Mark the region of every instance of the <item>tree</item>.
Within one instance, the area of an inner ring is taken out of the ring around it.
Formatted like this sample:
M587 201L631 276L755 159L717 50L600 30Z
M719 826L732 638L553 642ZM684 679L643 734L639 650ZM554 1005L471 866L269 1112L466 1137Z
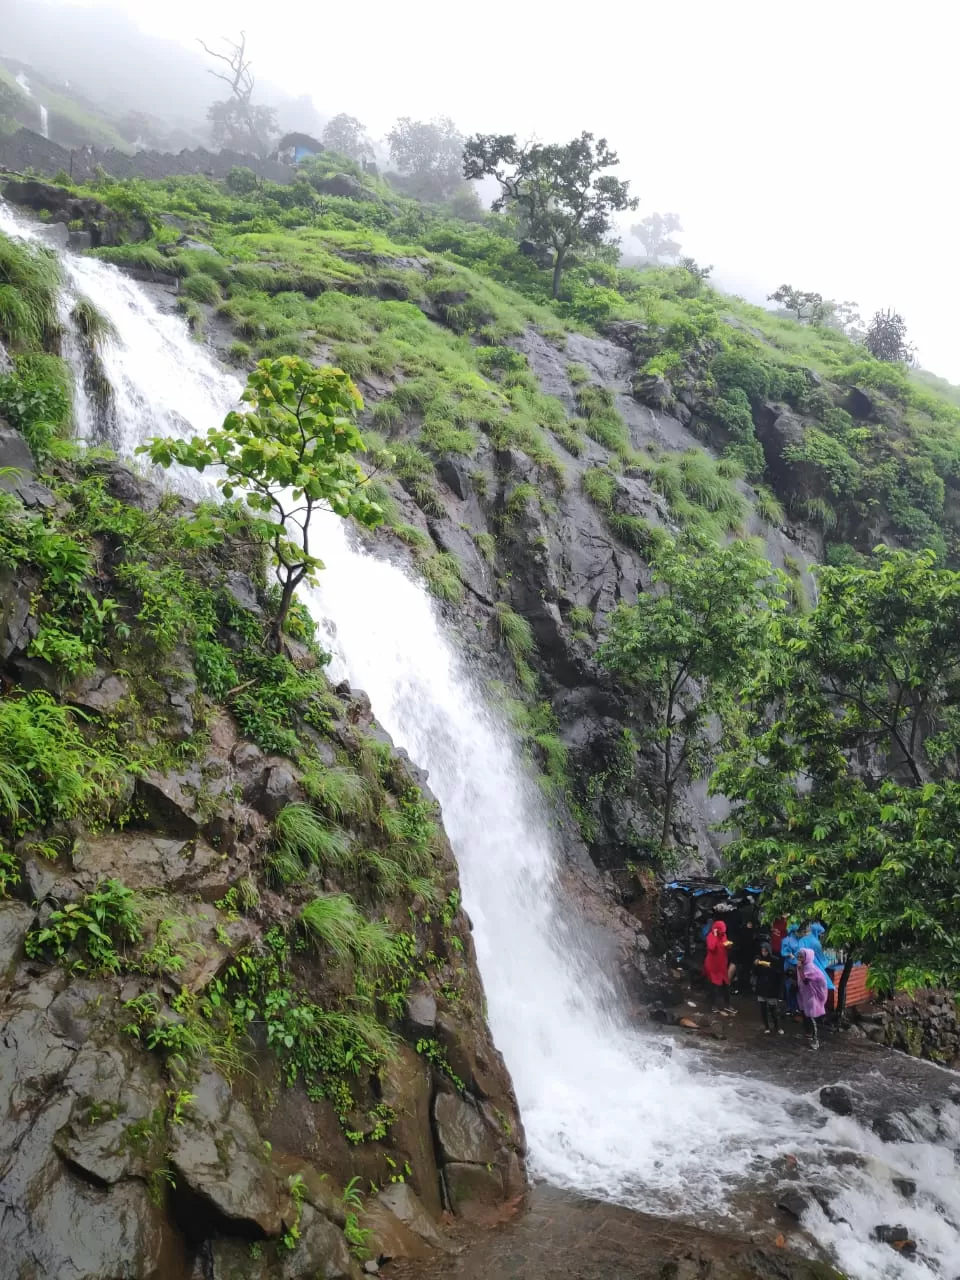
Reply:
M261 361L250 374L242 398L249 408L228 413L221 428L210 428L205 439L154 438L140 448L154 463L168 468L174 462L201 472L212 465L224 470L217 484L226 499L243 492L257 533L271 547L282 593L273 624L273 641L278 650L295 589L324 566L311 552L308 537L314 512L328 508L340 516L352 516L371 528L382 520L382 509L368 498L364 474L352 456L366 447L353 419L363 404L355 385L343 371L328 367L318 369L296 356Z
M415 121L408 117L401 117L387 136L392 158L400 174L406 176L410 192L420 198L442 200L459 187L461 158L463 151L463 138L453 121L446 117L439 117L429 122Z
M323 131L322 142L326 149L348 158L358 163L374 159L374 149L362 123L356 118L341 112L330 120Z
M819 310L823 305L822 295L818 293L801 291L788 284L783 284L775 292L768 296L768 300L778 301L785 309L796 314L797 320L801 323L804 319L812 320L819 314Z
M680 258L677 266L688 273L692 281L692 294L698 294L701 290L702 286L709 277L713 269L713 264L706 266L700 266L693 257L686 256Z
M210 74L225 82L230 88L230 97L212 104L208 110L214 144L222 148L249 151L263 158L269 153L271 141L277 132L276 112L271 108L251 103L255 82L252 72L252 62L246 57L246 34L241 32L240 43L224 39L228 53L218 52L209 48L202 40L198 41L208 55L225 65L227 71L210 70Z
M726 546L673 543L658 554L652 564L657 593L642 595L635 606L620 605L611 615L608 635L598 652L600 662L628 691L649 700L651 711L644 728L645 738L659 755L659 788L662 804L661 849L670 848L677 786L690 777L701 775L716 750L716 724L725 727L735 717L737 693L743 681L765 663L771 621L780 605L781 584L769 564L743 541Z
M914 354L914 347L906 341L907 326L902 316L889 310L876 312L866 332L865 345L872 356L878 360L892 363L899 362L910 362Z
M565 144L519 146L514 135L476 135L467 141L463 156L463 176L470 181L493 175L501 185L501 195L491 205L496 212L512 205L520 214L523 236L553 253L552 297L557 298L565 260L571 251L580 247L600 248L612 224L612 213L637 207L639 201L628 194L629 184L601 172L619 163L603 137L595 142L593 135L587 132Z
M843 332L855 342L862 342L865 337L857 302L851 301L839 302L826 298L814 311L812 322L818 326Z
M766 913L821 919L833 945L848 950L848 967L855 957L870 962L872 984L879 990L960 983L960 574L937 567L933 553L882 552L878 567L825 567L819 574L819 601L811 614L779 617L774 628L773 662L743 695L750 711L743 739L723 758L710 786L735 804L728 824L738 834L726 852L742 883L764 883Z
M657 263L661 257L677 258L681 247L677 241L670 239L671 232L683 231L678 214L674 213L659 214L655 212L630 227L630 233L643 244L648 258Z

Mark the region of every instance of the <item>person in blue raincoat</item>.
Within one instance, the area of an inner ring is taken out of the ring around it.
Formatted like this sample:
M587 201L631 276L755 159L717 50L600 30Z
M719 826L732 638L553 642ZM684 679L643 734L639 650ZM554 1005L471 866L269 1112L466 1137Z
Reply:
M781 941L780 953L783 964L785 996L788 1016L798 1013L798 1005L797 1001L798 991L797 971L798 955L801 945L799 938L800 928L798 922L790 922L786 932Z
M798 949L806 949L812 952L816 965L823 973L826 979L828 990L834 990L835 986L829 975L825 954L821 939L826 930L822 924L815 922L810 924L806 933L799 941Z

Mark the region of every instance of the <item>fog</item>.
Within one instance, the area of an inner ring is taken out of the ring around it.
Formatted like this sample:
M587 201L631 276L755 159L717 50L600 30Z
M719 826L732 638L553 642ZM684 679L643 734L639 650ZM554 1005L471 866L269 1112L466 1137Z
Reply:
M0 26L0 50L40 64L46 46L52 71L78 61L96 69L89 79L78 64L70 77L114 101L138 94L156 113L197 117L217 94L195 42L246 31L264 99L284 106L283 123L315 130L320 122L299 95L309 95L321 118L346 110L380 137L398 115L451 115L466 134L480 129L560 141L584 129L607 136L642 203L634 219L656 210L676 210L683 220L683 250L715 266L715 281L758 302L782 282L859 303L862 315L890 305L903 313L924 367L960 382L960 352L952 306L960 290L960 262L954 252L957 8L930 0L912 3L805 0L729 0L574 7L502 0L460 7L445 0L369 1L358 9L285 0L166 0L156 7L139 0L116 0L110 12L88 0L62 0L87 35L64 42L54 0L0 0L18 19ZM145 48L135 29L165 41ZM33 44L31 55L8 46Z

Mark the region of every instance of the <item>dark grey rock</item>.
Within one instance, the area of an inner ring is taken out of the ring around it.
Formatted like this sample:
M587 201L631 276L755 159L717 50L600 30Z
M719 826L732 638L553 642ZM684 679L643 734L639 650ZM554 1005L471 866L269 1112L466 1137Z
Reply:
M905 1226L881 1224L875 1227L873 1233L874 1238L882 1243L895 1244L909 1240L909 1231Z
M343 1233L306 1202L303 1206L300 1227L300 1237L297 1247L283 1258L279 1274L282 1280L316 1280L321 1277L325 1280L352 1280L361 1273L352 1259Z
M272 819L288 804L303 799L298 777L291 766L284 763L273 764L266 772L255 803L258 808L268 817Z
M153 770L137 779L137 794L144 806L147 816L155 822L160 830L172 836L178 836L187 839L196 835L202 823L197 808L197 797L203 785L203 777L198 766L193 765L184 771L161 774Z
M74 868L92 882L103 878L118 877L132 889L164 888L171 892L202 893L208 889L225 889L232 873L225 867L222 855L200 838L164 837L147 832L125 831L87 837L77 842L73 855Z
M852 1114L854 1109L854 1102L852 1094L846 1087L838 1085L836 1086L826 1086L821 1089L819 1095L820 1102L824 1107L838 1115L845 1116Z
M916 1194L917 1188L917 1183L912 1179L904 1177L894 1177L892 1180L894 1186L905 1198L910 1199Z
M157 509L163 496L160 487L151 480L134 474L129 468L118 462L107 459L97 459L88 468L103 478L106 491L119 502L147 511L153 511Z
M89 233L94 247L98 247L147 240L153 232L149 220L137 214L119 212L93 198L75 196L65 188L29 179L24 181L10 180L4 185L3 194L11 202L36 211L46 211L52 223L82 222Z
M0 982L8 977L16 963L23 956L23 941L33 924L36 914L35 909L26 903L15 901L1 901L0 906Z
M256 588L252 580L248 575L236 570L230 570L225 574L224 584L226 591L239 606L259 617L263 617L263 610L259 602Z
M776 1207L799 1222L803 1215L809 1207L809 1200L798 1189L791 1187L779 1193L776 1202Z
M434 1120L437 1141L445 1162L485 1164L491 1163L497 1158L498 1144L477 1109L455 1094L437 1094L434 1104Z
M876 416L876 400L875 396L863 388L855 386L851 388L847 401L847 407L850 413L855 417L866 420Z
M427 1243L437 1248L442 1247L442 1240L435 1224L410 1184L405 1182L388 1185L380 1192L377 1199L396 1217Z
M908 1137L901 1124L893 1118L888 1116L880 1116L875 1118L872 1124L872 1129L883 1142L888 1143L905 1141Z
M471 492L468 467L463 460L450 457L443 457L436 465L437 475L457 497L463 500L467 499Z
M228 1085L218 1074L204 1073L195 1087L195 1099L185 1113L184 1124L176 1126L171 1138L170 1156L175 1175L213 1216L232 1225L233 1230L244 1227L258 1229L267 1235L277 1235L281 1229L280 1207L276 1183L267 1163L263 1142L246 1106L232 1096Z
M411 993L408 999L407 1010L408 1019L414 1029L418 1031L431 1031L435 1029L437 1016L437 1001L429 990L422 989Z
M450 1163L443 1167L443 1178L447 1199L451 1209L458 1216L473 1217L477 1209L491 1209L503 1203L504 1197L503 1179L499 1169L476 1164Z
M73 704L95 711L111 711L130 693L126 680L116 675L98 668L91 676L81 679L67 691L66 696Z

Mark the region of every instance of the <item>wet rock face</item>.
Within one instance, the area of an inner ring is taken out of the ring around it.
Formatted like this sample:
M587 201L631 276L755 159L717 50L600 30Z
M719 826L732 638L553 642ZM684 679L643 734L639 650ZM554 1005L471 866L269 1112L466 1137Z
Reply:
M21 896L0 900L0 1280L251 1280L358 1280L356 1202L344 1190L360 1185L379 1254L414 1258L445 1248L437 1223L444 1212L500 1211L525 1190L523 1133L508 1072L491 1039L468 919L459 908L455 858L438 823L430 870L447 904L441 921L403 888L387 895L330 865L311 867L281 893L265 869L276 844L275 818L292 802L303 803L302 762L264 750L243 736L229 709L203 694L183 644L143 677L135 660L118 670L105 653L95 671L71 682L37 661L32 678L91 726L141 715L162 744L156 767L131 770L106 799L95 823L78 816L38 832L1 832L20 875L6 886ZM318 1065L308 1091L302 1066L290 1070L268 1017L290 1006L342 1012L357 995L354 967L318 947L304 948L297 921L304 904L319 894L350 891L360 911L412 936L425 965L412 964L390 1012L377 1011L387 1049L357 1073L341 1055ZM367 697L340 686L323 727L291 725L315 753L316 767L367 768L362 748L376 743L376 801L385 808L417 800L424 778L375 722ZM87 896L115 881L134 895L136 931L108 934L117 949L104 966L74 938L61 947L25 941L31 929L92 909ZM37 582L23 573L0 575L0 666L5 679L25 681ZM277 1001L232 1038L223 1010L240 994L239 969L276 956L285 956L269 995ZM160 495L117 464L96 465L107 490L120 501L153 512ZM243 552L230 561L222 589L255 620L264 613ZM342 839L362 848L375 819L365 806L362 815L341 815ZM302 671L317 670L316 655L291 641L287 658ZM378 1199L369 1184L387 1187L400 1170L405 1181Z
M263 1142L246 1107L232 1096L228 1083L212 1072L202 1076L194 1091L194 1099L182 1123L177 1125L169 1155L177 1183L177 1194L182 1204L182 1218L188 1232L202 1237L210 1233L210 1215L223 1220L225 1226L237 1234L278 1235L281 1221L277 1187L267 1161Z
M148 219L131 214L120 214L92 198L77 198L63 188L34 180L8 180L3 186L3 196L11 202L38 212L45 210L49 213L52 221L66 224L81 222L89 234L92 247L110 246L145 240L150 237L152 230Z

